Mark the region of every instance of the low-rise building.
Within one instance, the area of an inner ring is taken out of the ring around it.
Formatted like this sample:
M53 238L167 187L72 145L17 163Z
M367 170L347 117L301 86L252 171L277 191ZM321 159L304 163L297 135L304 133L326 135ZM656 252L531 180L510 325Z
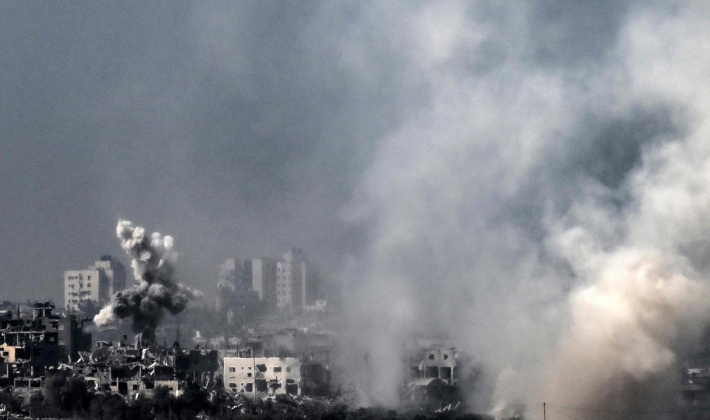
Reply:
M277 358L273 357L262 358L224 357L224 383L227 390L237 393L259 393L273 395L282 394L301 395L301 361L297 358Z
M424 358L413 370L417 379L428 379L437 378L442 380L448 385L454 385L458 380L457 352L455 348L437 348L427 351Z
M299 395L324 395L328 392L330 383L330 372L327 367L320 363L314 362L304 362L300 359L295 357L225 357L223 379L225 389L231 392L266 396L282 394Z

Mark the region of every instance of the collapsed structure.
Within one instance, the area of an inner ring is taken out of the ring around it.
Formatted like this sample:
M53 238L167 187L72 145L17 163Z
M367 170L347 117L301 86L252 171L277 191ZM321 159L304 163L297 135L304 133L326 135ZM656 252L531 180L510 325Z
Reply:
M93 352L83 352L79 361L71 366L62 366L66 370L71 370L76 374L83 377L89 388L98 391L110 391L131 399L139 395L150 396L157 387L164 386L176 397L180 395L186 382L189 381L197 384L208 390L213 390L219 387L219 356L216 350L182 349L176 341L172 346L158 345L143 347L130 344L125 337L115 345L110 342L99 342Z
M176 342L172 346L158 345L143 347L139 338L133 345L126 335L117 343L102 341L96 342L96 348L92 350L91 334L85 332L83 323L88 319L81 320L72 315L63 317L53 314L54 305L50 303L36 303L30 317L17 316L9 311L0 311L0 348L2 352L0 386L13 386L16 391L29 397L32 391L41 388L46 378L58 372L69 373L84 380L90 390L116 393L130 399L140 394L149 396L157 386L165 386L174 396L179 396L184 386L188 381L199 385L208 390L219 390L221 386L220 359L218 350L184 349Z
M200 349L184 349L177 340L171 345L145 344L140 333L134 341L124 335L118 342L98 341L92 350L91 334L85 333L84 324L88 319L81 320L72 315L63 317L53 314L54 306L50 303L36 303L31 316L21 318L8 311L0 311L0 348L2 352L0 386L11 386L28 400L35 391L43 387L45 379L59 372L83 379L90 391L115 393L131 400L139 396L150 397L158 387L165 387L175 397L180 396L188 384L194 384L215 395L226 392L233 395L248 393L268 395L325 395L328 391L331 376L328 367L329 349L322 337L299 333L293 330L247 339L244 345L232 350Z
M23 319L19 313L14 314L10 311L0 311L0 348L2 352L1 366L3 367L0 382L9 385L18 382L22 384L31 382L31 379L44 375L46 369L55 367L61 363L71 363L79 358L79 352L91 350L91 334L85 332L83 326L85 321L74 316L58 316L53 313L54 305L48 302L34 304L31 316Z
M458 387L460 379L460 369L458 359L459 354L455 348L434 347L410 359L409 374L403 393L403 403L426 407L457 407L461 400Z

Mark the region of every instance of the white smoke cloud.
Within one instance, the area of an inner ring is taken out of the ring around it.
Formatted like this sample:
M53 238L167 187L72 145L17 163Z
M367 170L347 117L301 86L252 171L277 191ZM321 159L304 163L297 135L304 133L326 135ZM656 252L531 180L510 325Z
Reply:
M390 29L377 13L365 14L340 45L345 67L366 84L374 84L372 70L388 53L396 58L397 81L393 91L422 92L420 102L412 103L398 128L379 141L375 160L364 177L346 217L373 221L370 246L355 271L349 315L357 343L350 347L353 370L362 365L366 353L369 369L357 379L362 404L397 404L400 374L401 341L415 333L445 335L458 346L480 355L490 380L470 393L470 402L501 408L552 401L562 405L636 410L670 401L675 393L677 366L709 324L708 271L710 196L710 122L705 94L710 63L710 38L704 4L626 5L619 21L595 21L605 5L561 10L561 21L539 21L542 4L530 3L526 8L451 1L432 7L397 4L398 28ZM564 38L576 30L592 37L573 57L574 42ZM608 32L591 31L597 23Z
M155 329L163 318L165 310L175 315L185 309L188 301L202 296L202 292L175 282L174 265L178 256L173 250L174 241L171 236L162 236L156 232L148 238L143 227L134 226L130 221L120 220L117 226L117 236L121 241L122 248L133 258L131 265L134 270L134 275L138 283L132 288L117 292L111 297L111 301L94 318L95 325L102 326L114 323L121 319L131 317L134 332L141 332Z

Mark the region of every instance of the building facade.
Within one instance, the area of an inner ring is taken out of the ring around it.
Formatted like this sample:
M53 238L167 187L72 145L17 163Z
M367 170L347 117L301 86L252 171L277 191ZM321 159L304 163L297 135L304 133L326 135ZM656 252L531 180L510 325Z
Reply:
M216 302L216 309L219 311L228 310L232 308L247 307L252 305L260 300L258 291L254 290L253 285L254 281L253 268L254 265L252 259L227 259L219 268L219 273L218 290Z
M320 276L318 271L313 264L309 263L302 249L295 248L283 254L281 258L267 258L227 259L219 268L218 294L216 305L218 311L227 311L231 308L242 307L256 301L263 303L268 310L288 311L320 308L317 303L319 296Z
M293 310L301 310L315 304L318 296L318 292L320 281L320 276L314 265L308 262L307 257L301 248L295 248L283 254L282 259L277 262L276 284L277 298L277 308L282 311Z
M224 383L227 390L237 393L261 393L274 395L279 394L285 394L300 395L301 371L301 361L297 358L254 358L224 357Z
M277 265L276 260L269 258L256 258L252 260L252 287L258 294L261 301L265 302L266 306L270 308L276 307L277 297L277 279Z
M0 312L0 353L5 364L9 364L17 376L25 376L30 372L41 374L46 367L55 367L61 362L65 363L78 358L78 352L90 350L91 346L91 335L83 330L82 322L73 316L61 317L53 314L54 307L50 302L34 304L31 317L13 316L11 311Z
M87 300L92 301L100 305L106 302L114 292L125 289L126 277L125 268L121 262L115 259L110 256L104 255L92 266L83 270L68 270L64 272L64 307L68 310L78 310L80 302Z

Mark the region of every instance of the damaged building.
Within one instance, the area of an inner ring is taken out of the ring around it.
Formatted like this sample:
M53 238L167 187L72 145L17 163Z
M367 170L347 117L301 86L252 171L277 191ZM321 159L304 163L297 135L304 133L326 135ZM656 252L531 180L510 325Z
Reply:
M195 383L207 389L217 388L219 381L219 353L215 350L182 349L177 342L173 346L157 345L143 348L129 344L126 336L115 345L110 342L98 342L95 351L81 353L81 358L77 363L67 367L84 378L90 388L99 391L110 391L131 399L138 395L150 396L155 388L164 386L176 397L180 395L184 384L188 381Z
M233 356L224 355L224 388L231 392L266 396L283 394L316 396L328 394L331 376L329 368L330 354L333 344L332 337L326 334L307 334L295 329L284 329L273 333L250 337L245 342L232 352Z
M458 351L454 348L435 347L418 354L410 359L409 379L405 385L403 395L404 403L414 404L424 407L437 407L437 406L458 404L461 400L457 385L460 379L460 368L458 362Z
M235 393L244 393L264 396L269 395L287 394L292 395L324 395L329 390L330 372L322 364L315 362L302 362L299 358L291 357L280 358L276 357L224 357L224 388Z
M91 335L85 332L83 328L83 321L73 316L61 317L52 313L55 306L48 302L34 304L31 317L14 316L11 311L0 312L0 347L5 367L3 377L10 381L16 378L29 378L42 375L46 369L56 367L63 362L70 362L77 359L80 351L89 350L91 346Z

